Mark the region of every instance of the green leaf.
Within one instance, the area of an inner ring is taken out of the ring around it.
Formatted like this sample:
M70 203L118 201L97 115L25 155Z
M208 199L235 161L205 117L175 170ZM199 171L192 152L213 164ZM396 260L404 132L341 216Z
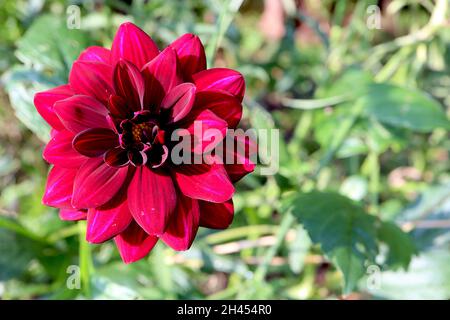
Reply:
M366 93L370 84L373 82L373 78L371 74L357 68L350 68L342 73L337 79L333 79L330 85L325 88L319 88L317 95L318 98L338 97L341 96L357 98Z
M0 229L0 282L11 278L18 277L27 269L27 267L34 255L33 249L34 245L31 240L9 230L5 229Z
M391 222L382 222L378 229L378 234L379 240L387 245L388 249L387 257L386 262L389 267L393 269L402 268L406 270L413 256L417 252L414 243L409 235L401 230L397 225Z
M349 293L354 289L358 280L365 274L365 262L374 260L377 253L376 232L376 218L365 213L362 207L348 198L333 192L324 192L314 191L309 193L296 194L284 200L283 204L285 209L293 214L305 228L314 243L319 243L325 254L333 261L343 274L345 282L344 287L344 293Z
M421 91L404 88L388 84L374 84L369 85L369 90L367 94L360 98L361 103L363 103L365 112L368 116L374 117L381 122L395 126L409 129L421 132L429 132L436 128L450 128L450 123L439 103Z
M36 92L45 90L57 85L59 84L52 78L50 78L36 71L26 69L22 67L15 67L5 74L1 81L5 84L6 93L8 93L12 108L13 108L18 119L38 137L44 142L48 141L50 128L38 113L34 105L33 100L34 95Z
M81 52L89 43L88 38L84 32L76 29L69 29L65 24L65 20L57 16L45 15L36 19L32 25L27 31L23 37L18 41L16 55L25 65L32 66L38 70L47 69L58 73L62 75L67 75L71 65Z

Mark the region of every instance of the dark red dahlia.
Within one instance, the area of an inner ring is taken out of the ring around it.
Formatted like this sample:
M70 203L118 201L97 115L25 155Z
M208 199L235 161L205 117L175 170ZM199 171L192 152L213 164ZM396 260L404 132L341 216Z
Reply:
M114 238L124 262L129 263L145 257L159 239L176 250L187 250L191 245L199 226L218 229L227 228L233 219L233 204L231 198L234 192L233 183L254 169L253 163L234 149L226 149L225 153L233 153L233 158L245 158L240 163L228 164L203 162L196 164L172 162L171 153L175 144L171 138L176 129L184 129L195 143L187 152L194 154L206 152L206 144L221 147L219 140L204 132L199 135L194 129L194 123L200 122L203 129L213 129L222 133L235 128L240 121L245 84L241 74L233 70L222 68L207 69L204 48L198 37L190 34L182 36L160 52L153 40L139 28L128 22L119 28L110 50L99 47L88 47L72 66L68 84L36 94L34 102L39 113L52 126L52 137L42 156L52 165L42 203L60 209L60 218L67 220L87 219L87 242L98 243Z

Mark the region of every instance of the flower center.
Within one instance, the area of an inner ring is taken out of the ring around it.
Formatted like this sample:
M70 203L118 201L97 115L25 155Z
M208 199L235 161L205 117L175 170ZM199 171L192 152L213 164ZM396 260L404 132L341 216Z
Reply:
M161 165L166 159L165 155L167 151L164 140L165 132L159 127L157 119L152 116L149 111L140 111L134 113L134 116L130 119L126 119L122 120L117 128L119 135L119 139L121 148L127 151L129 160L135 165L143 165L147 163L154 165Z
M151 135L153 127L151 123L141 123L139 124L132 124L132 128L131 131L134 143L138 143L145 142L145 141L149 135Z

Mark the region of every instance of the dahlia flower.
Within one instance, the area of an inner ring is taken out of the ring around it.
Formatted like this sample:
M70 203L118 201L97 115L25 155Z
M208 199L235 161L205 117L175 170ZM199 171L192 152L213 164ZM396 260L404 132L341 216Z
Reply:
M186 33L161 51L148 35L132 23L124 23L117 31L110 50L95 46L87 48L72 65L68 84L35 94L34 102L37 110L52 128L51 137L43 152L43 158L51 164L43 200L44 205L59 208L62 220L87 220L86 240L92 243L101 243L113 238L125 264L146 257L159 239L176 250L186 250L191 246L199 226L218 229L227 228L232 221L234 212L232 198L234 191L233 183L254 169L254 164L234 149L226 149L225 153L245 159L239 163L202 162L175 164L170 156L175 144L171 139L172 132L182 128L195 142L188 152L194 154L206 152L210 143L216 148L223 148L223 138L219 141L207 134L197 135L193 123L200 122L203 129L215 129L222 133L237 127L242 114L242 103L245 87L243 76L234 70L223 68L207 69L204 49L199 37ZM211 152L210 159L216 156Z

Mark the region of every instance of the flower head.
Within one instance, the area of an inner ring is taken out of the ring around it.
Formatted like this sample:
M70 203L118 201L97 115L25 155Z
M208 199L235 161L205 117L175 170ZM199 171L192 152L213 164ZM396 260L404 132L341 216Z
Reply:
M203 45L197 36L189 34L182 36L160 52L153 40L139 28L129 22L121 25L114 39L111 50L100 47L88 47L73 64L67 84L36 94L34 102L38 111L52 128L51 138L42 155L53 166L49 173L43 203L60 209L60 217L65 220L87 219L87 240L92 243L99 243L114 238L123 260L127 263L140 259L147 255L159 239L176 250L185 250L190 247L199 227L226 228L231 223L234 211L231 198L234 192L233 183L254 169L254 164L244 155L237 154L236 150L223 147L224 136L211 136L208 130L225 134L227 130L236 128L242 115L242 103L245 87L243 76L234 70L222 68L207 69ZM176 143L172 139L175 132L180 129L194 141L183 153L191 155L209 153L210 160L217 157L211 148L222 148L235 159L244 157L244 161L224 164L216 161L196 163L175 163L170 155ZM200 123L200 134L195 129L195 123Z

